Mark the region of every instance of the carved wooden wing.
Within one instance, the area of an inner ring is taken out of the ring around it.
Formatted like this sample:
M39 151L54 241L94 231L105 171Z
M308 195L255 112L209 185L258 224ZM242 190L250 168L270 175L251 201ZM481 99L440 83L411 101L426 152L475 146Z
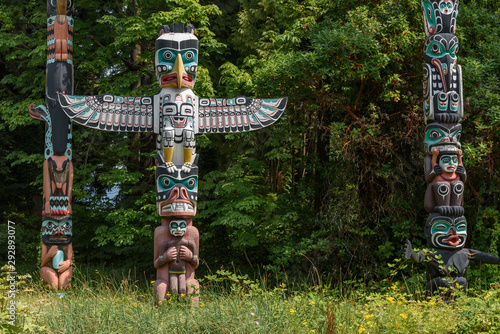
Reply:
M199 133L218 133L241 132L256 130L271 125L279 119L285 109L287 102L287 97L272 99L256 99L244 97L238 97L230 99L221 99L199 98L198 107L198 124L197 128Z
M110 131L149 132L153 132L159 99L157 95L142 97L124 97L107 94L94 96L76 96L59 94L59 101L65 113L74 121L85 126Z

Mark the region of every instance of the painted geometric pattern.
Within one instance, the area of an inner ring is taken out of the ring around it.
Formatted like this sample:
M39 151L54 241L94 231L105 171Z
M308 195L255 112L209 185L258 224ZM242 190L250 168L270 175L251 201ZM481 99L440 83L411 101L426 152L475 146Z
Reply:
M199 98L198 121L198 133L217 133L242 132L256 130L272 124L280 118L287 104L287 97L272 99L257 99L242 97L238 97L230 99Z
M154 96L138 97L124 97L107 94L94 96L75 96L59 94L59 101L65 113L72 119L78 123L86 126L111 131L146 132L152 132L154 122L153 118Z

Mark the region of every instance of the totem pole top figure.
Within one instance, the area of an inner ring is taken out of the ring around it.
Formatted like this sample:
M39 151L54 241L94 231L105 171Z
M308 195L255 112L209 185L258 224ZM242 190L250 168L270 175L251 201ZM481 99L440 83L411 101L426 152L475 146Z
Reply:
M198 40L194 33L194 26L188 25L184 29L184 25L179 23L174 23L171 27L164 25L159 28L159 36L155 44L156 49L155 58L156 71L158 82L161 88L187 88L192 89L195 83L198 59Z
M422 0L422 8L425 32L427 37L439 33L449 33L454 34L456 27L456 20L458 13L458 0Z

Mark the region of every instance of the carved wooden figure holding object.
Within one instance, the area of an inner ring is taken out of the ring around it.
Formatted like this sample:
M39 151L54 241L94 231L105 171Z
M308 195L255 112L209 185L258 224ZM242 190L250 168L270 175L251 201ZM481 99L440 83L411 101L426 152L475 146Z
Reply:
M425 208L429 213L433 213L436 207L449 206L462 206L463 200L464 184L461 179L461 175L457 173L457 170L462 170L463 166L461 157L462 151L458 149L456 154L439 154L440 152L438 148L434 148L433 151L432 163L434 174L435 176L429 184L426 191L424 204Z
M56 290L60 290L69 287L70 280L73 272L72 267L72 262L73 254L72 243L64 245L53 245L42 243L41 277L43 281L49 284L49 286Z
M157 278L155 282L155 297L157 302L164 300L168 293L190 295L192 300L197 302L198 298L196 294L199 287L198 281L194 278L194 271L199 265L198 255L199 243L199 233L196 227L192 226L192 219L178 220L173 220L166 218L162 218L162 225L156 228L154 236L154 264L157 269Z

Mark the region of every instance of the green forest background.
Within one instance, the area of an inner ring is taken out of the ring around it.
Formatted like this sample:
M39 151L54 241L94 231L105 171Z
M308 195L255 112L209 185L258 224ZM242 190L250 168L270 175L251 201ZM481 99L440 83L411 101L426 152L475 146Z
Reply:
M155 95L159 90L154 74L154 45L159 25L182 22L194 24L200 43L199 71L194 92L202 97L290 97L288 106L280 121L265 129L249 133L197 135L200 173L198 213L193 222L200 232L200 276L223 267L244 273L279 272L295 278L309 273L313 269L334 279L350 278L376 281L387 277L391 269L387 264L401 258L405 239L410 239L416 247L426 247L423 230L427 215L423 203L426 186L423 174L423 153L422 74L424 34L420 0L239 0L217 1L191 0L77 0L75 4L74 51L75 95L112 94L127 96ZM77 266L102 266L114 271L133 270L154 278L152 233L160 222L155 210L154 168L155 134L101 132L73 125L74 202L74 261ZM0 260L6 260L8 219L16 223L16 256L17 272L37 272L40 261L44 124L29 117L28 104L44 104L46 48L46 4L45 0L0 1L0 157ZM463 68L465 116L461 142L468 176L464 206L469 228L468 247L498 255L500 248L499 196L500 128L500 12L498 0L479 0L460 2L456 35L461 43L457 61ZM499 267L470 264L469 277L499 279ZM121 190L112 201L106 195L115 186Z

